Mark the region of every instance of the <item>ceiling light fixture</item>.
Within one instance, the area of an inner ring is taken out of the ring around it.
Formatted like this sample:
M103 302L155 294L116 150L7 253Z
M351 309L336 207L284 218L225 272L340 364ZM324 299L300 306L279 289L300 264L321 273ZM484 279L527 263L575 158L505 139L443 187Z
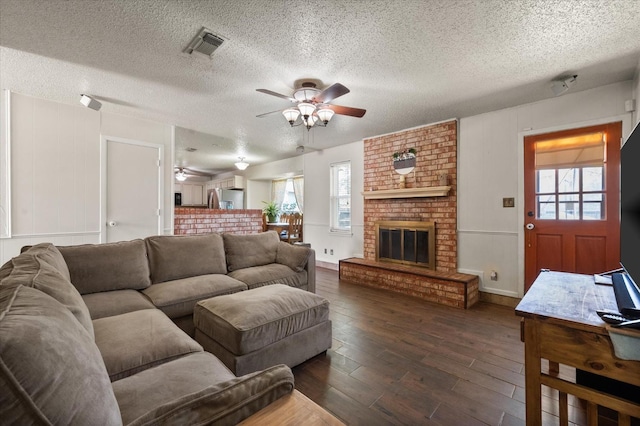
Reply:
M555 96L559 96L565 93L575 83L578 76L574 74L573 76L565 77L561 79L552 81L551 84L551 89Z
M286 109L282 112L285 118L293 128L295 126L304 125L309 131L315 124L325 128L335 113L329 106L322 104L317 105L310 102L300 102L294 107ZM297 124L295 124L299 116L302 120Z
M239 157L239 159L240 161L235 163L235 166L240 170L246 170L249 165L250 164L244 161L244 157Z
M176 173L175 176L177 180L181 182L186 180L187 178L186 173L185 175L184 169L180 168Z

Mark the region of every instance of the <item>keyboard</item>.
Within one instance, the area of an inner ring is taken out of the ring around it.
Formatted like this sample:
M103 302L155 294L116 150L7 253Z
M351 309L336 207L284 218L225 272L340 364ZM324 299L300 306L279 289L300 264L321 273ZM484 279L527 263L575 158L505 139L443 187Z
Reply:
M619 312L628 319L640 319L640 291L631 278L625 273L614 273L612 276L612 280L614 292Z

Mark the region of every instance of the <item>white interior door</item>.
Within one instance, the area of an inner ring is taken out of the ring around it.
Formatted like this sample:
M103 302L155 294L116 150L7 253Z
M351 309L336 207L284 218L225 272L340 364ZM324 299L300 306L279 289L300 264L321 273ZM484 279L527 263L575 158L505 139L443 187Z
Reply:
M161 178L162 146L141 142L108 137L103 139L103 152L106 163L103 169L106 173L103 186L103 233L106 237L106 242L124 241L162 233L160 211L162 204Z

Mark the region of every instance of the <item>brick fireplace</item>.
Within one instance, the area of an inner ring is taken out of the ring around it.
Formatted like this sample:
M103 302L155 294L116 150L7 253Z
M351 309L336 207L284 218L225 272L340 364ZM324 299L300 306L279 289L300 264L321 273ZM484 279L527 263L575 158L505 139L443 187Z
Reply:
M457 120L443 122L364 140L364 259L348 259L340 262L340 277L368 285L373 285L457 307L470 307L478 298L478 276L457 273ZM389 264L376 261L376 223L389 221L416 222L433 222L435 227L435 238L434 261L429 270L415 266ZM412 148L416 150L416 168L403 178L394 171L393 162L394 153L406 151ZM421 189L438 188L436 195L425 195ZM368 273L369 269L384 269L386 273L378 272ZM375 280L375 276L387 278ZM358 275L366 278L357 280Z

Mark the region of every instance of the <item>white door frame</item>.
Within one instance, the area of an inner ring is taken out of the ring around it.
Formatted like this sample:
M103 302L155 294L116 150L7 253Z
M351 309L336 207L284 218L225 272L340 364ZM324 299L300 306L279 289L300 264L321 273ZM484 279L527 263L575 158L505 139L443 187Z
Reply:
M99 243L105 243L107 234L107 177L107 145L109 141L152 148L158 150L158 196L158 205L157 207L159 212L157 226L157 234L162 236L163 230L164 217L165 213L163 208L164 202L163 168L164 162L164 145L125 138L101 135L100 146L100 228Z

